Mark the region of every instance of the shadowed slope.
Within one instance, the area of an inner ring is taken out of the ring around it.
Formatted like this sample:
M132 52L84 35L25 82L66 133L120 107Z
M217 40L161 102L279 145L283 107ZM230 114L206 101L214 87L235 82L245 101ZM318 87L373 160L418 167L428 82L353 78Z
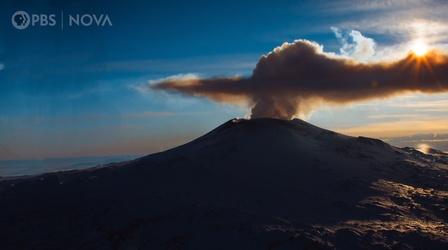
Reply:
M75 249L277 249L318 248L327 249L380 248L417 249L423 246L439 249L447 248L447 210L446 157L421 154L411 149L398 149L376 139L350 137L319 128L300 120L255 119L251 120L233 119L194 141L167 151L103 168L50 174L0 181L0 229L4 249L56 248Z

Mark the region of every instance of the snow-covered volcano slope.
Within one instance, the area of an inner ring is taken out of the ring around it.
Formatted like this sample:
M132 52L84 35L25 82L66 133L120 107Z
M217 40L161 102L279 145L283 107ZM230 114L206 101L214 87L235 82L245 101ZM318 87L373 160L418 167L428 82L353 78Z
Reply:
M0 244L2 249L364 249L448 249L448 162L444 155L426 155L411 148L399 149L375 139L350 137L319 128L300 120L256 119L252 120L234 119L222 125L204 136L182 146L160 153L102 168L42 175L0 181Z

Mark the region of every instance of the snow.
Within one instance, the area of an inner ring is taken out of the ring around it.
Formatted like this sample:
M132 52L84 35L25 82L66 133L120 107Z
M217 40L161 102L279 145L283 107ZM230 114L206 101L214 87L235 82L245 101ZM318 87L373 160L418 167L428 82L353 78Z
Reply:
M347 136L323 129L297 119L290 121L263 118L250 120L233 119L194 141L167 151L143 157L132 161L89 170L53 173L40 176L9 179L0 182L0 233L2 237L2 249L32 248L97 249L317 249L358 249L362 247L380 249L421 249L423 245L435 250L448 248L447 227L448 192L446 154L424 154L412 148L396 148L376 139Z

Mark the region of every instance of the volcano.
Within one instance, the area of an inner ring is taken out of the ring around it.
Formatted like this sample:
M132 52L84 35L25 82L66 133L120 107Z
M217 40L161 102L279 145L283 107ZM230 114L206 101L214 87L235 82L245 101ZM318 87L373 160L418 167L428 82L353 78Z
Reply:
M182 146L133 160L84 170L59 172L33 176L2 178L0 182L0 249L448 249L448 158L446 154L424 154L412 148L397 148L377 139L362 137L351 137L320 128L298 119L286 120L261 118L249 120L234 118L201 137Z

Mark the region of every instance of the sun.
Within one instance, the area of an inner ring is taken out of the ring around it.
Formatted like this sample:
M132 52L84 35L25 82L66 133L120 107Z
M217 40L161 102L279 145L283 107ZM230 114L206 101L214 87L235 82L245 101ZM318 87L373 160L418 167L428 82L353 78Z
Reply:
M421 57L425 55L428 51L428 47L424 42L420 41L416 41L411 45L411 49L416 56Z

